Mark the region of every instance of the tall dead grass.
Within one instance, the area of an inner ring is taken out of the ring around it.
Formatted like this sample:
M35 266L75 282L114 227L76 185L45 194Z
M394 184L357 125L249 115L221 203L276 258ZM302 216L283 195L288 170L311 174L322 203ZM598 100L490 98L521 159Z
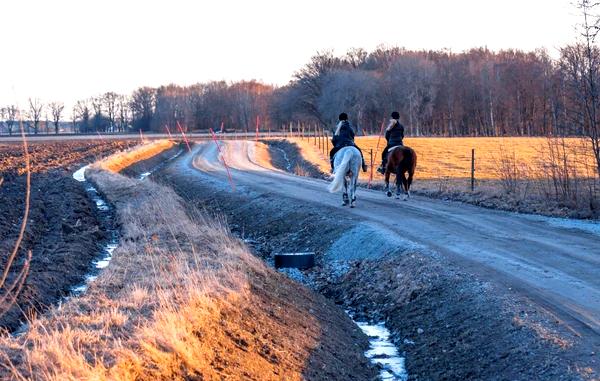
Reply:
M309 314L289 305L286 312L307 326L301 331L288 330L280 315L272 311L273 306L256 296L256 287L268 290L277 283L267 285L267 279L281 280L277 274L268 269L237 240L232 238L222 223L197 214L195 221L188 217L178 196L170 189L148 181L141 182L95 169L86 173L116 207L122 230L121 244L115 251L109 265L90 286L83 296L71 299L30 324L29 330L20 338L0 337L0 378L17 380L146 380L251 378L265 380L299 380L311 348L315 347L320 330Z

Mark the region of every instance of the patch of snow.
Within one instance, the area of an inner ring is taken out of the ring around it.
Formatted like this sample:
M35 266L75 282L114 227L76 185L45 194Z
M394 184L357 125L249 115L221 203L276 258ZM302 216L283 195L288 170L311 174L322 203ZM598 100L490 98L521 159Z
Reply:
M72 176L76 181L83 182L86 180L85 177L85 170L90 167L87 165L83 167L74 172Z
M380 376L381 380L388 381L404 381L408 380L408 375L405 366L405 359L400 356L397 349L390 340L390 333L383 323L371 324L364 322L355 322L358 326L369 338L370 348L365 352L365 356L373 363L381 366Z

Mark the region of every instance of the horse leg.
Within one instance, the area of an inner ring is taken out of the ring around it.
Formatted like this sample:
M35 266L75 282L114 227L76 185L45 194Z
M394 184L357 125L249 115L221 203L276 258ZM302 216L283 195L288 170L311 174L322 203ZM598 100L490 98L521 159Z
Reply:
M344 177L344 187L343 198L343 202L342 206L347 206L349 203L348 187L348 183L346 177Z
M389 188L390 171L387 169L386 168L385 177L385 187L386 195L389 197L393 196L392 195L392 193ZM388 162L388 167L389 168L389 164Z
M396 175L395 181L396 183L396 193L395 198L398 199L400 198L401 188L402 190L402 185L404 178L403 173L399 170L397 170Z
M413 179L414 172L410 171L408 173L408 178L406 182L406 193L408 198L410 198L410 189Z
M356 190L357 186L358 174L353 174L350 186L350 207L353 208L356 206Z
M408 189L409 189L408 181L406 177L406 173L403 172L401 177L403 188L405 194L404 198L405 202L409 197L409 193Z

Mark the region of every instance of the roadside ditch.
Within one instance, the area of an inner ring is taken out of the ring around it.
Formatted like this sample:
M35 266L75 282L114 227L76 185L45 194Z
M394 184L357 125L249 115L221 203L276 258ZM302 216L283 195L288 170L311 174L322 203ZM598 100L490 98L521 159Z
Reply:
M595 372L573 349L577 339L558 331L552 317L529 301L463 272L433 252L393 234L384 227L341 214L337 209L298 203L272 194L245 189L234 194L215 186L200 175L174 161L152 175L155 180L172 187L190 206L220 217L224 216L233 232L250 246L255 254L272 265L274 253L315 251L317 255L315 267L307 271L291 270L284 271L289 277L324 295L350 314L355 320L386 329L400 356L405 357L408 380L451 379L571 380L593 379Z

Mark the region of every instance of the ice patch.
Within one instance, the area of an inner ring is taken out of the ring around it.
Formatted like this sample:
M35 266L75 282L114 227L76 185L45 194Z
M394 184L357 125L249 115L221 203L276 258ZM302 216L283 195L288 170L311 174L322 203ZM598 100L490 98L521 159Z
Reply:
M554 227L569 229L574 229L584 231L596 235L600 236L600 221L580 220L564 218L551 217L537 216L528 216L529 218L546 223Z
M379 365L383 368L380 372L380 379L386 381L404 381L408 380L408 375L405 366L405 359L400 356L397 349L390 340L390 333L383 323L371 324L364 322L355 322L358 326L369 338L370 348L365 352L365 356L373 363Z
M143 180L149 176L153 172L145 172L139 175L139 180Z
M87 165L83 167L74 172L72 176L76 181L83 182L86 180L85 177L85 170L90 167Z

